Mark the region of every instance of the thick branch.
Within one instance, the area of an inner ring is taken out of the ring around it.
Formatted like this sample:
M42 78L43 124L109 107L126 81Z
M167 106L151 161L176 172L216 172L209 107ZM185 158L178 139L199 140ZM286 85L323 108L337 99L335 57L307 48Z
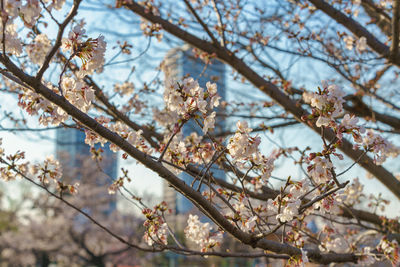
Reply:
M393 3L392 25L392 36L391 55L391 59L394 60L397 58L399 46L399 32L400 24L399 26L400 8L400 0L394 0Z

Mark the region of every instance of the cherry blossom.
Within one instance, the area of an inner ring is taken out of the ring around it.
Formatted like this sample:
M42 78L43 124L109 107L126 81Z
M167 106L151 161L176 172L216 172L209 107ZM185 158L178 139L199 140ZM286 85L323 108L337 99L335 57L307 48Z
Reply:
M277 214L276 219L282 222L288 222L292 220L298 213L298 210L301 204L300 198L294 201L290 201L289 198L285 197L282 201L284 203L283 208L281 213Z
M343 40L345 43L345 45L346 49L351 50L353 49L353 46L354 40L352 36L345 36L343 39Z
M69 117L67 113L59 107L55 105L38 94L28 89L23 88L23 92L19 95L19 101L18 105L27 111L30 116L39 115L39 123L45 126L49 124L55 125L59 125L61 123L66 121ZM47 82L47 86L53 90L53 91L58 93L58 89L51 84ZM79 94L81 92L76 92Z
M220 245L222 238L222 232L210 232L213 228L207 223L201 223L197 215L190 214L187 223L188 224L185 230L185 236L190 240L199 245L202 251L204 252L216 246Z
M204 124L203 129L204 134L206 134L210 128L214 128L216 112L212 112L211 114L207 116L204 120Z
M28 56L33 63L40 65L42 65L45 58L48 52L51 48L51 42L45 34L40 34L35 37L35 38L32 44L28 45L26 49Z
M27 3L21 7L20 6L20 11L22 14L21 18L22 18L26 26L32 27L33 26L40 15L41 11L41 8L38 0L27 0Z
M160 43L162 39L163 37L163 32L161 32L162 27L160 24L156 23L150 23L146 20L142 19L140 24L140 28L143 32L143 34L150 37L155 36Z
M4 31L5 39L5 49L7 53L10 53L16 55L20 55L22 52L22 46L21 41L18 36L17 29L17 25L15 24L7 23L5 29L6 30L3 30L4 28L3 24L0 25L0 29L2 33ZM1 42L3 42L3 35L1 35L0 38Z
M392 262L393 266L396 266L399 262L400 252L398 243L396 240L390 241L385 237L381 239L381 240L377 247L379 249L378 250L382 251L391 262Z
M301 250L302 254L301 257L302 265L304 266L305 264L309 262L309 260L307 256L307 251L306 251L302 249Z
M62 79L62 88L66 99L72 104L78 107L83 111L86 112L90 109L92 101L94 100L94 90L83 82L72 78L67 78Z
M64 4L65 4L65 0L44 0L45 3L50 3L47 7L47 9L52 10L53 8L57 10L61 10Z
M333 164L331 163L329 159L318 156L313 159L313 164L308 167L308 171L310 175L314 180L317 183L325 183L329 181L332 177L331 169L333 168Z
M318 93L307 92L303 93L303 98L305 102L310 103L312 107L316 109L319 115L316 125L317 127L328 126L336 117L340 116L343 112L343 107L344 99L343 101L344 91L336 85L325 85L323 90L319 89Z
M57 182L62 176L62 172L60 164L58 160L55 160L53 156L51 155L46 158L43 163L39 163L31 166L31 174L36 176L41 182L47 184L51 181Z
M361 53L365 51L367 48L367 41L366 37L362 36L364 37L362 37L356 41L356 47L357 51Z
M371 129L370 129L365 133L367 134L363 137L362 144L372 151L375 157L374 159L375 159L376 164L380 165L385 162L388 157L396 158L400 153L400 148L396 146L375 132Z
M125 82L121 84L119 83L114 84L114 91L121 95L129 95L133 94L135 88L133 83L131 82Z
M325 248L329 251L335 252L338 253L342 253L346 251L349 247L348 244L344 238L340 236L336 236L338 237L328 237L323 244Z
M64 52L70 51L72 57L76 56L80 58L82 62L82 67L81 65L80 71L77 76L82 79L86 75L95 73L93 71L102 72L104 61L104 56L106 49L106 43L104 40L104 36L100 36L94 39L90 38L84 41L86 31L83 27L83 21L80 25L76 25L68 34L68 38L64 38L62 46Z
M245 158L250 158L258 152L258 147L261 141L260 137L252 137L248 134L253 130L250 128L248 128L247 122L243 122L239 121L237 124L237 131L234 136L230 139L227 147L231 156L237 161L247 159Z
M5 155L4 154L4 148L1 147L2 145L2 138L0 138L0 157L1 156Z
M165 223L160 224L162 225L153 225L149 226L143 238L150 247L154 244L159 243L166 245L167 245L167 237L168 233L167 224Z
M168 243L167 236L168 238L168 225L164 220L160 213L164 213L167 209L166 203L163 202L155 206L153 210L146 208L141 211L145 215L147 219L144 223L146 230L145 234L144 234L143 238L148 245L152 246L156 244L163 245L167 245Z

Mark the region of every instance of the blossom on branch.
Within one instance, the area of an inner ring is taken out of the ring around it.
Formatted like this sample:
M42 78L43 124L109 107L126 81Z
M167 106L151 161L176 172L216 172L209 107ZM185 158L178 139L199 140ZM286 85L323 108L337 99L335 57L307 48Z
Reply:
M207 223L201 223L197 215L190 214L187 223L188 224L185 230L185 236L190 240L199 245L201 249L201 251L205 252L212 248L221 244L223 233L219 231L215 232L210 232L213 228Z

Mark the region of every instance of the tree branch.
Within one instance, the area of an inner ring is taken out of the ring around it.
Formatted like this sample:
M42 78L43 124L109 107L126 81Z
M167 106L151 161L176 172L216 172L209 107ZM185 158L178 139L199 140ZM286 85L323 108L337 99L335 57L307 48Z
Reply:
M392 24L392 36L391 53L391 57L392 61L396 60L398 54L399 44L399 30L400 26L399 22L400 12L400 0L393 0L393 5Z

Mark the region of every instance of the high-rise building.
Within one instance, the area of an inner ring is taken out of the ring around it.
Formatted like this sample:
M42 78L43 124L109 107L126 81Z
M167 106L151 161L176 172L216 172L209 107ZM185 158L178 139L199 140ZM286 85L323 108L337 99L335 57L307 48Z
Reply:
M200 59L194 56L192 49L189 45L184 45L184 46L172 49L167 54L164 61L164 70L166 78L180 79L188 75L193 78L196 79L201 87L205 88L208 81L215 82L217 86L218 93L221 97L221 101L227 100L226 99L225 64L217 60L212 60L211 64L206 64ZM191 212L191 210L195 209L192 203L182 195L171 188L164 181L163 190L163 196L169 207L172 211L172 215L169 219L173 220L178 229L182 229L187 213ZM199 133L201 132L200 127L191 120L185 124L182 129L183 135L188 136L192 131ZM214 132L220 132L224 130L225 126L224 120L218 120L215 126ZM188 184L192 184L193 177L185 173L182 173L178 176ZM217 175L218 178L224 179L225 175L223 171L219 170L213 166L213 173Z
M88 184L98 189L99 194L103 194L99 198L106 202L103 206L104 213L110 213L116 209L116 200L115 195L108 195L106 185L111 184L112 180L117 178L117 161L116 154L114 153L106 147L103 148L104 152L102 153L103 159L99 164L91 158L90 147L85 142L85 132L76 129L66 128L61 128L56 130L56 156L63 168L65 179L73 181L79 181L81 185L84 184ZM103 190L99 190L101 186Z

